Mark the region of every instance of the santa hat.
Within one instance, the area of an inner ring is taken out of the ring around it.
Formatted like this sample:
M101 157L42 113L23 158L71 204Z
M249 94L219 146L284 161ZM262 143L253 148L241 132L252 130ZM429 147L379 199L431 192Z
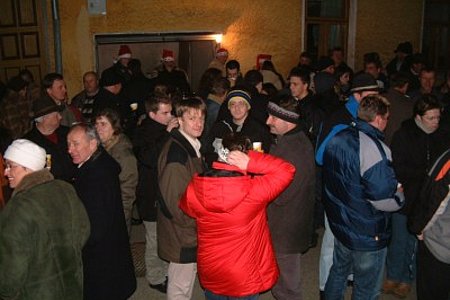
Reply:
M6 159L14 162L33 171L37 171L43 169L46 163L46 152L43 148L32 142L28 140L24 139L18 139L13 142L7 149L5 152L4 157Z
M256 67L258 71L262 66L264 62L264 61L268 60L271 61L272 56L268 54L258 54L257 56Z
M119 49L118 55L117 59L127 58L131 58L131 55L132 53L128 45L121 45Z
M218 48L220 49L217 49L216 53L216 57L227 56L228 56L228 52L227 49L223 48Z
M163 48L162 59L162 60L166 62L170 62L175 60L174 56L174 52L172 50L164 49Z

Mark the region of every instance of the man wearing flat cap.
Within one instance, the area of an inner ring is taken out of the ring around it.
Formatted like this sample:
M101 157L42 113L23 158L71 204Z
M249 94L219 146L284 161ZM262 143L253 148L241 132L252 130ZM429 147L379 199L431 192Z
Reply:
M69 128L61 125L61 120L62 118L60 113L63 108L62 106L58 105L48 96L41 96L41 98L33 102L33 111L34 127L23 137L35 143L45 149L47 156L47 161L46 166L56 179L61 179L67 181L71 181L75 170L75 166L72 163L69 155L67 151L67 142L66 140Z
M23 139L14 141L7 149L4 156L6 163L5 175L8 179L10 187L14 189L12 197L0 215L0 299L45 299L49 300L72 299L83 299L83 273L81 257L82 249L90 234L90 225L86 211L72 186L64 181L54 179L53 175L45 168L46 160L46 151L31 141Z
M313 218L315 198L315 174L314 151L311 143L299 123L298 102L292 95L285 95L268 103L269 116L266 123L270 128L271 133L276 135L276 141L270 149L270 154L282 158L295 166L296 172L292 183L268 206L268 221L280 274L277 282L272 289L272 293L276 299L302 299L302 281L300 277L301 257L309 248L313 223Z

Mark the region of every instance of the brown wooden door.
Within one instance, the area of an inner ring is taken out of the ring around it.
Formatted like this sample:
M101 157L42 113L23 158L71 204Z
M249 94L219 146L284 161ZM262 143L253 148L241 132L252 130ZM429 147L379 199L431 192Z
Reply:
M27 69L32 72L36 81L39 82L45 67L45 62L43 42L43 34L41 16L41 7L35 2L38 0L0 0L0 78L4 83L13 76L17 75L21 69Z

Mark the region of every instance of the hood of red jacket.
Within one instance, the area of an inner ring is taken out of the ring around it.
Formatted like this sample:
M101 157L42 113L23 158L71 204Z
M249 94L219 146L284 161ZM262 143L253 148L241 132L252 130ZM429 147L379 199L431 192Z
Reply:
M216 213L226 213L231 211L244 199L245 199L251 187L251 178L247 174L242 176L232 177L207 177L195 176L193 182L195 194L201 205L208 211ZM244 173L243 171L225 164L214 164L213 167L219 169L224 169Z

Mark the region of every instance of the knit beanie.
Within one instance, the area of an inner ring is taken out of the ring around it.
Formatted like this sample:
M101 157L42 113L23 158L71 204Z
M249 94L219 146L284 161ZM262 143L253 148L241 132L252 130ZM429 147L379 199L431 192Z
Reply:
M233 101L243 100L249 110L251 107L250 103L251 99L250 95L245 91L243 90L233 90L229 92L226 97L226 101L228 101L228 109L229 109Z
M275 103L271 101L269 101L267 109L269 114L274 116L287 122L288 122L296 124L298 123L299 115L297 112L293 112L284 108L281 107Z
M43 169L46 163L46 151L42 148L36 144L28 140L24 139L18 139L13 142L7 149L5 152L4 157L6 159L14 162L33 171L37 171Z

